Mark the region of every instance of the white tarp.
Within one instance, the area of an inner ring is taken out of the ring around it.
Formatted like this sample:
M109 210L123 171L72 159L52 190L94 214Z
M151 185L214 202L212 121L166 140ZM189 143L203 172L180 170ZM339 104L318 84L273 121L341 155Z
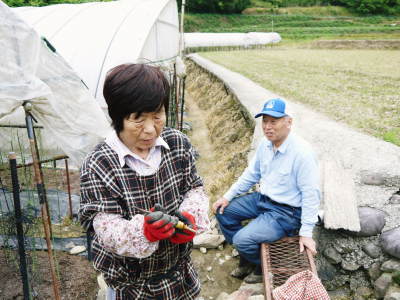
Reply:
M45 129L42 138L43 143L49 152L54 153L58 147L72 159L72 163L79 164L86 154L110 129L109 124L99 106L75 72L68 65L61 56L51 51L34 30L12 12L10 8L0 1L0 124L10 124L25 125L24 112L22 108L23 101L29 100L33 105L32 114ZM2 152L13 150L19 152L18 143L25 149L29 146L26 133L20 132L21 141L17 136L16 131L0 127L0 148Z
M122 63L133 62L166 61L174 61L179 49L179 26L177 6L175 0L121 0L108 2L95 2L80 4L61 4L42 7L25 7L13 9L17 14L50 42L78 74L89 88L92 94L99 102L102 107L106 107L102 93L104 79L107 71L113 67Z
M25 100L33 99L34 109L33 113L43 127L42 148L57 155L56 148L60 148L78 164L84 156L100 138L104 137L110 129L107 121L99 106L106 112L106 107L102 92L104 79L107 71L116 65L129 62L160 62L157 64L170 66L174 63L179 49L179 30L176 0L122 0L109 2L95 2L79 4L61 4L42 7L23 7L10 9L1 2L0 27L0 51L5 54L0 56L0 124L24 124L24 113L20 104ZM25 138L27 134L22 130L0 128L0 148L3 152L9 150L10 146L18 144L16 133ZM46 38L56 50L58 54L51 52L37 34ZM90 88L88 92L80 79Z
M281 41L281 38L279 34L274 32L267 33L265 32L252 32L248 33L185 33L184 38L185 48L204 47L234 46L241 46L246 47L256 45L263 45L271 43L277 43Z

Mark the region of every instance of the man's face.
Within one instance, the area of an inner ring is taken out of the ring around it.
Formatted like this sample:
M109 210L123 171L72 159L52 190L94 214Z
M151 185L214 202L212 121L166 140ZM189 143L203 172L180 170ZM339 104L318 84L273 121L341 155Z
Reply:
M272 142L276 147L280 146L289 134L292 122L292 118L288 116L280 118L275 118L267 115L263 115L262 123L262 127L264 134L268 140Z

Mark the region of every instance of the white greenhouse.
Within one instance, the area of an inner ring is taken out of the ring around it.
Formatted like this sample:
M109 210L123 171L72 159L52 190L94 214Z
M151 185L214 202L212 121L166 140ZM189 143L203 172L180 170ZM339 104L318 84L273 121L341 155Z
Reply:
M173 68L179 51L179 37L178 14L175 0L121 0L110 2L96 2L81 4L64 4L41 7L24 7L11 9L0 1L0 82L0 148L3 155L6 151L15 150L16 144L21 144L20 138L26 139L26 129L19 129L14 126L25 125L23 105L24 101L30 101L33 107L32 114L38 121L38 125L43 126L41 145L49 155L67 154L77 166L90 149L111 130L109 123L104 114L106 108L102 93L103 81L108 70L119 64L129 62L155 62ZM22 145L26 148L30 145L24 139ZM42 37L51 43L45 42ZM15 127L4 128L11 125Z
M51 43L60 54L71 66L83 80L102 107L105 107L102 90L104 79L108 70L117 65L128 62L174 62L179 50L179 26L177 6L175 0L122 0L109 2L95 2L80 4L62 4L43 7L22 7L13 9L18 15Z

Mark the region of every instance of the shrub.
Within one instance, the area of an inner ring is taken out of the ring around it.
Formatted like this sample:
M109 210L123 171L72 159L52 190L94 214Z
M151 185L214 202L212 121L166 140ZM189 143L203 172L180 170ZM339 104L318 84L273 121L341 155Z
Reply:
M335 0L331 2L333 2L344 5L354 10L359 13L364 14L393 14L400 13L400 0Z
M185 10L192 13L196 12L201 13L239 13L250 5L250 0L187 0ZM178 0L178 6L180 11L182 1Z

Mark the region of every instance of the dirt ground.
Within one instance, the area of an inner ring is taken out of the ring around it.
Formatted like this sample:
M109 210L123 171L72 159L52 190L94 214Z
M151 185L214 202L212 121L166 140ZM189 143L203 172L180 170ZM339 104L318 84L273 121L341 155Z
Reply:
M237 290L243 282L230 276L230 272L237 266L238 262L237 258L232 257L232 246L226 244L222 250L216 249L208 249L206 254L201 253L198 249L194 249L192 253L192 258L199 275L202 286L201 295L204 299L216 299L221 292L225 292L229 294ZM193 129L189 134L192 143L200 155L196 164L199 173L202 177L207 191L210 198L210 212L211 208L212 200L222 195L223 189L219 188L215 190L211 188L221 174L215 168L215 162L222 160L220 151L215 151L215 145L211 141L208 126L210 125L207 121L208 113L200 108L191 93L186 93L187 119L192 125ZM229 126L229 120L227 120L228 126L225 126L225 133L229 134L234 127ZM226 189L228 185L226 185L222 188ZM240 166L240 169L244 167Z
M216 299L220 293L225 292L230 294L238 289L242 283L241 280L231 277L230 273L237 265L238 259L232 257L232 246L226 246L223 250L213 249L208 249L206 254L201 253L198 249L194 249L192 253L192 259L199 274L202 288L200 295L205 299Z
M96 273L92 267L90 262L84 257L70 255L63 252L56 252L55 254L58 265L62 299L70 300L75 299L95 299L98 288L97 289ZM22 285L18 268L18 262L10 257L10 251L0 250L0 300L19 299L24 299ZM32 256L33 274L34 278L29 278L32 283L31 289L35 299L54 299L51 275L48 266L48 261L47 252L41 251L36 251ZM16 253L12 253L11 257L18 257Z

